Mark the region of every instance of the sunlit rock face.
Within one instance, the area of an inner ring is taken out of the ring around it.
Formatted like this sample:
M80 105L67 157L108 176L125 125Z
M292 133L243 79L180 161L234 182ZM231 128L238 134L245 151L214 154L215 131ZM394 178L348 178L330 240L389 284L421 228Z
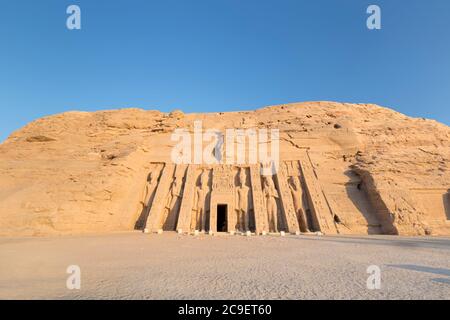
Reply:
M391 110L374 105L327 102L309 102L267 107L255 111L201 114L167 113L137 109L91 112L69 112L39 119L12 134L0 147L0 236L48 235L109 232L139 229L150 232L175 231L194 234L223 232L249 234L319 232L326 234L361 234L450 235L450 128L435 121L411 118ZM209 150L212 129L220 134L232 129L245 129L248 134L241 140L235 137L233 151L225 144L220 148ZM269 150L278 143L277 170L270 175L262 175L265 164L256 155L260 148ZM180 140L175 138L177 132L190 136L192 144L200 138L203 144L192 146L191 155L184 154L186 161L177 162L174 150L180 150ZM204 163L208 154L221 161ZM278 130L277 139L270 135L271 130ZM256 151L252 138L251 132L256 133ZM267 132L267 140L261 139L260 132Z

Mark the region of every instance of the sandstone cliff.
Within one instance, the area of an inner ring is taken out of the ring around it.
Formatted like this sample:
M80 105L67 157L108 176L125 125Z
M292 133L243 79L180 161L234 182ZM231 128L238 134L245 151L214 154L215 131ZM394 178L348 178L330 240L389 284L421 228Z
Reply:
M450 128L433 120L411 118L392 110L373 105L326 102L309 102L268 107L254 111L202 114L165 113L132 109L92 112L69 112L39 119L13 133L0 147L0 236L50 235L134 230L146 205L143 201L147 178L153 163L170 163L170 154L174 143L169 137L176 128L192 128L194 120L203 120L203 128L280 128L281 160L292 160L302 151L307 150L308 160L317 180L317 186L330 213L338 234L361 234L450 235Z

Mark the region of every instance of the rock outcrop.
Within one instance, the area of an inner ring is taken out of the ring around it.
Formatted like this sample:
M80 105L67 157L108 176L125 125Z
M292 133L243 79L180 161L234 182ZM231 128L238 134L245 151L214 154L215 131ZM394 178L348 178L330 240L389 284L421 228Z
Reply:
M268 107L254 111L204 114L185 114L179 110L169 113L132 109L92 112L69 112L39 119L13 133L0 147L0 236L31 236L122 231L135 229L194 231L218 231L226 221L225 231L260 232L295 232L318 231L330 234L450 235L450 128L433 120L411 118L392 110L374 105L327 102L310 102ZM176 128L192 132L195 120L202 120L203 130L213 128L224 132L228 128L251 129L275 128L280 130L280 172L268 182L259 176L259 169L246 163L237 165L174 165L170 159L175 143L170 137Z

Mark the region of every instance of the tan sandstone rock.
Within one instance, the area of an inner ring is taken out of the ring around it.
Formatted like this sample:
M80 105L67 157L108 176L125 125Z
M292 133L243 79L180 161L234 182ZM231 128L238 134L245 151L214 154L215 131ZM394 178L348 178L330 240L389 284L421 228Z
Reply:
M190 234L200 230L213 234L220 231L262 234L269 232L321 232L327 234L361 234L450 235L450 128L435 121L411 118L392 110L374 105L327 102L309 102L268 107L254 111L204 114L185 114L180 111L169 113L131 109L91 112L69 112L39 119L14 132L0 147L0 236L31 236L121 231L146 228L150 232L161 230L182 230ZM258 129L275 128L280 129L280 171L267 182L258 175L259 167L248 163L232 165L176 165L171 162L171 153L175 143L170 136L178 127L194 131L194 120L202 120L203 130L211 128L223 131L230 128Z

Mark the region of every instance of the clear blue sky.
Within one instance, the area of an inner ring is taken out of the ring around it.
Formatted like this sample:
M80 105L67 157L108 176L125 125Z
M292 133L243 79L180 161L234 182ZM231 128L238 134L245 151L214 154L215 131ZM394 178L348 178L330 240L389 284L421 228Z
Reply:
M40 0L0 0L0 141L28 122L42 116L72 110L94 110L129 107L168 111L179 108L187 112L206 112L251 109L267 105L312 100L333 100L347 102L369 102L391 107L410 116L433 118L450 125L450 0L398 0L394 1L366 0L160 0ZM71 4L80 5L82 12L82 30L72 32L66 28L66 7ZM378 4L382 10L382 31L369 31L366 26L368 4Z

